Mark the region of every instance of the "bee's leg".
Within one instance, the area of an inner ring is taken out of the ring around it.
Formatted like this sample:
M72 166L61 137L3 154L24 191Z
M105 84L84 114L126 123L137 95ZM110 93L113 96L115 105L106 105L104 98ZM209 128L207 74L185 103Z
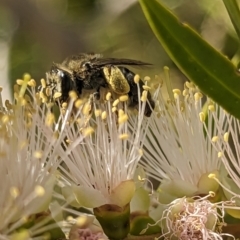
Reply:
M99 86L96 90L95 94L94 92L94 97L96 100L100 100L100 88Z

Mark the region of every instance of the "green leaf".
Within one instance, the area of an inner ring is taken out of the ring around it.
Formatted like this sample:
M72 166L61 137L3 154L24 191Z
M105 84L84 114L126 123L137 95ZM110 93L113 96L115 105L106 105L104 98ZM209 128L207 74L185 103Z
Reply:
M240 18L240 12L237 1L235 0L230 0L232 1L227 0L223 0L223 2L225 6L234 27L239 39L240 39L240 24L239 26Z
M172 14L169 10L156 0L139 0L144 13L154 33L170 57L182 72L200 88L207 95L236 117L240 119L240 75L237 71L232 63L223 55L216 50L205 41L192 29L187 25L180 22L177 17Z

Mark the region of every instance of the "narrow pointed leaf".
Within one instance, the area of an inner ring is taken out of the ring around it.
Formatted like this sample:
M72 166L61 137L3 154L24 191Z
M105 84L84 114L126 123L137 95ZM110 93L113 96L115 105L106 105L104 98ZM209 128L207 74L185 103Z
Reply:
M201 38L202 37L187 25L180 22L169 10L156 0L139 0L144 13L154 33L170 57L182 72L191 80L206 94L218 103L237 118L240 118L240 75L230 61Z

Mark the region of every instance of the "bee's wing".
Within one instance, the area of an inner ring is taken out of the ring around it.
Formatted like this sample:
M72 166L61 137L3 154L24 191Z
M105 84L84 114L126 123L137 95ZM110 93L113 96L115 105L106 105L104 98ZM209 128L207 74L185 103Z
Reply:
M152 65L152 64L136 60L126 59L107 58L98 58L100 59L95 59L92 63L93 66L100 67L107 65L133 65L137 66Z

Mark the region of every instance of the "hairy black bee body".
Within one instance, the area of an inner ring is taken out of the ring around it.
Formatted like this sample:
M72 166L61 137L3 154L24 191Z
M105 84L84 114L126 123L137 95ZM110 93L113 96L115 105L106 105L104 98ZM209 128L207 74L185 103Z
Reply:
M125 59L103 58L98 54L78 54L80 55L75 55L64 60L62 64L58 64L54 63L51 69L47 74L47 86L50 90L50 94L55 101L66 102L69 96L69 91L75 90L80 97L84 90L94 90L96 98L100 98L100 88L109 88L115 93L121 95L128 94L130 101L130 107L137 107L139 102L138 89L137 85L134 81L135 74L127 68L121 65L151 65L140 61ZM145 110L145 115L150 116L155 106L155 104L151 97L151 95L148 91L147 99L148 101ZM144 83L140 79L139 84L141 94L143 91L143 87Z

